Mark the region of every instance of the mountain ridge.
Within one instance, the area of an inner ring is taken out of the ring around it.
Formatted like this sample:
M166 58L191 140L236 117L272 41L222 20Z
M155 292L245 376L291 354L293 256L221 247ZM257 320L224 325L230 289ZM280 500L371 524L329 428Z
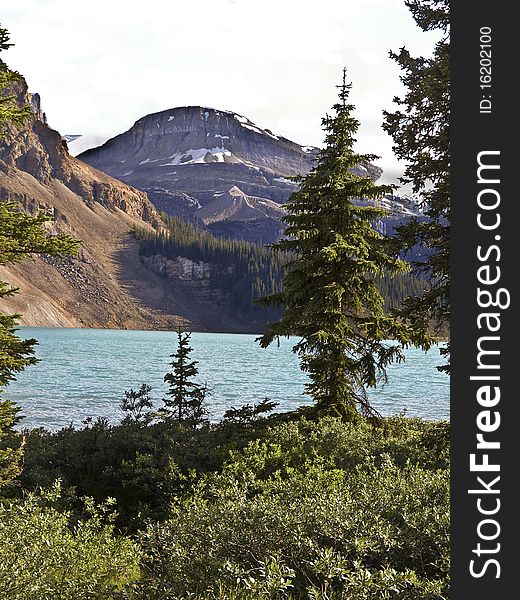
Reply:
M257 126L247 118L232 112L200 106L190 106L170 109L147 115L139 119L127 131L112 138L99 147L85 151L77 158L121 180L147 192L152 202L170 215L194 216L206 223L225 220L218 211L205 208L201 216L197 211L214 202L215 198L227 193L235 187L253 209L261 199L284 203L296 188L296 184L287 178L303 174L311 168L318 149L301 146ZM216 204L222 206L222 198Z
M156 207L172 216L180 216L188 220L200 222L217 235L270 243L280 238L284 228L281 220L286 212L283 205L298 188L297 178L305 175L312 169L319 154L318 147L301 145L256 125L248 118L233 112L201 106L186 106L164 110L141 117L126 131L108 140L102 145L79 154L79 159L137 188L145 191ZM418 213L416 205L387 198L382 201L393 216L399 218ZM358 176L368 176L377 181L383 171L373 164L357 165L353 170Z

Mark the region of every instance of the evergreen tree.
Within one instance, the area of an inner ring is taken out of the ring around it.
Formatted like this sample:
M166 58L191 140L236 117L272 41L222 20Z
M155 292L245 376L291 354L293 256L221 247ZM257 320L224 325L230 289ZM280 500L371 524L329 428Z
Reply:
M325 117L322 121L326 134L325 147L320 153L315 168L300 181L300 189L292 195L286 207L289 213L285 218L288 227L285 232L287 238L275 245L278 249L290 252L296 257L287 267L282 291L262 299L265 303L284 306L285 311L281 321L268 325L259 341L264 348L281 336L297 336L302 339L292 348L301 358L301 368L308 373L312 382L305 387L317 404L317 409L337 412L349 419L356 419L358 405L365 414L373 412L366 399L366 388L375 386L379 380L387 378L385 368L391 361L404 359L399 345L383 343L388 339L400 339L407 344L412 335L410 330L385 313L384 302L376 284L376 277L406 272L408 266L389 251L387 240L373 228L372 223L387 214L375 204L355 204L355 200L376 200L392 190L387 186L376 186L371 178L355 175L351 170L357 165L365 165L377 158L373 155L355 153L353 147L359 123L352 114L355 107L347 102L351 87L344 72L343 84L340 88L339 101L333 108L335 115Z
M180 327L177 332L177 351L171 356L172 360L171 365L173 372L165 374L164 381L169 384L168 398L163 400L166 407L166 412L169 417L194 428L207 422L207 411L205 402L208 391L207 386L197 383L193 379L198 373L197 361L190 360L190 355L193 350L189 343L191 333L182 331Z
M390 56L396 61L404 72L401 79L407 89L405 97L393 99L403 109L385 113L384 129L393 137L395 154L408 163L401 181L412 185L413 191L421 196L428 221L413 219L396 229L401 251L410 250L419 243L423 247L425 258L412 263L415 272L423 275L430 283L420 295L408 298L399 314L416 329L425 332L434 324L443 333L449 325L450 309L450 142L449 138L450 92L449 0L410 0L405 2L422 31L440 30L441 37L431 58L414 57L404 47L397 53L391 52ZM447 364L437 368L449 372L449 359ZM441 353L449 358L449 344Z
M14 481L20 473L21 469L21 461L23 456L24 440L20 446L15 449L4 443L8 441L7 439L18 419L19 408L15 406L12 402L5 400L0 400L0 492Z
M143 383L137 391L131 388L130 390L124 392L124 397L120 404L120 408L126 415L125 419L121 422L124 424L132 423L139 424L147 424L150 422L152 415L150 411L145 409L150 409L153 407L153 403L150 397L150 393L152 389L150 385Z
M16 204L0 199L0 265L21 261L28 256L34 254L56 255L75 252L77 243L68 236L62 235L48 236L43 224L51 218L44 215L30 216L20 211ZM35 339L23 340L16 335L16 326L19 315L0 314L0 391L27 366L36 362L34 355ZM6 125L19 126L25 122L31 112L28 106L18 106L15 97L12 93L12 88L20 78L18 74L8 69L4 62L0 60L0 140L6 136ZM18 473L21 450L0 449L0 486L8 484ZM0 443L12 428L18 419L18 409L10 401L0 401ZM17 289L0 280L0 299L15 294ZM0 27L0 52L10 47L8 31Z

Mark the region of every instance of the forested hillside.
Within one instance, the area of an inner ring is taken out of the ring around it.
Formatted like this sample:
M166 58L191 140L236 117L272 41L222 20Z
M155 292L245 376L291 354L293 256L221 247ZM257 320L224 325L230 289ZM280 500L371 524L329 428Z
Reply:
M135 230L140 246L139 254L143 257L161 256L171 260L180 257L212 265L210 281L210 288L224 292L229 313L256 320L277 318L281 310L256 304L254 300L280 291L284 273L284 266L292 259L288 252L276 251L263 244L219 237L178 217L170 217L162 212L168 231L158 232L143 229ZM424 280L406 273L391 277L384 277L379 280L378 285L384 298L388 310L395 308L408 296L416 296L425 288Z

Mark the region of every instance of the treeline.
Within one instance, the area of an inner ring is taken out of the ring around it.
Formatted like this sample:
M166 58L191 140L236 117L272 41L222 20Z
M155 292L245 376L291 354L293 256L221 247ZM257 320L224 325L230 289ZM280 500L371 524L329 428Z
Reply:
M139 240L141 256L159 255L171 259L182 257L195 261L200 261L212 264L210 287L226 293L226 308L230 314L255 320L279 319L279 310L255 304L256 299L280 290L284 274L284 266L289 260L287 253L278 253L261 244L217 237L178 217L173 217L163 214L163 219L168 228L167 232L159 233L142 230L136 230L135 234Z
M218 237L178 217L172 217L162 212L162 217L169 231L160 233L141 229L134 231L140 243L140 256L151 256L158 255L171 259L182 257L195 261L213 264L210 285L213 289L219 289L227 295L226 306L230 314L252 319L265 321L279 319L281 310L256 304L256 299L281 291L285 268L292 256L287 252L277 251L260 243ZM381 278L378 282L378 286L384 298L388 310L397 308L406 297L419 295L425 289L426 281L409 273L395 276Z

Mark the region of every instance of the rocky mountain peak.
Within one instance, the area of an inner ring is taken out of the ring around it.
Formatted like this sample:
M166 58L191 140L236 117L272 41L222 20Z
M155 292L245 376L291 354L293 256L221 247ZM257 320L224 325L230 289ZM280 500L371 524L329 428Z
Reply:
M283 205L298 186L291 178L307 174L312 169L319 150L311 146L303 146L258 126L248 118L231 111L199 106L189 106L170 109L142 117L127 131L109 140L103 145L80 154L80 159L112 176L147 192L150 198L159 209L171 214L201 220L212 228L217 222L270 220L272 232L268 239L278 236L281 230L279 219L284 213ZM370 174L376 180L382 171L373 165L358 168L360 175ZM264 240L266 227L264 223L261 228Z
M126 132L113 138L100 147L87 151L80 155L81 159L124 180L141 179L141 175L153 171L154 178L180 180L171 176L178 175L172 167L185 167L197 165L212 165L212 172L225 170L225 165L237 165L245 173L250 172L246 178L254 181L260 171L288 177L308 172L317 153L317 148L301 146L256 125L247 118L232 112L197 106L175 108L148 115L140 119ZM175 190L187 193L194 190L188 185L184 187L178 183ZM255 193L254 189L247 189L246 193ZM232 177L228 182L235 183Z
M256 125L249 118L227 110L219 110L212 108L200 106L179 107L148 115L138 120L131 129L150 137L160 137L180 134L184 136L184 143L179 146L178 151L194 150L198 155L205 147L211 156L211 148L225 151L229 153L214 160L209 157L203 162L215 162L228 161L234 150L239 150L245 155L249 152L255 156L254 148L247 147L248 144L278 142L294 149L298 153L303 152L310 155L316 155L318 149L310 146L301 146ZM205 157L199 157L192 160L200 160ZM169 141L178 141L170 138ZM234 162L232 158L229 162Z
M41 103L41 99L40 94L36 93L28 93L27 96L28 101L34 113L36 118L45 124L47 124L47 118L45 113L42 108Z

